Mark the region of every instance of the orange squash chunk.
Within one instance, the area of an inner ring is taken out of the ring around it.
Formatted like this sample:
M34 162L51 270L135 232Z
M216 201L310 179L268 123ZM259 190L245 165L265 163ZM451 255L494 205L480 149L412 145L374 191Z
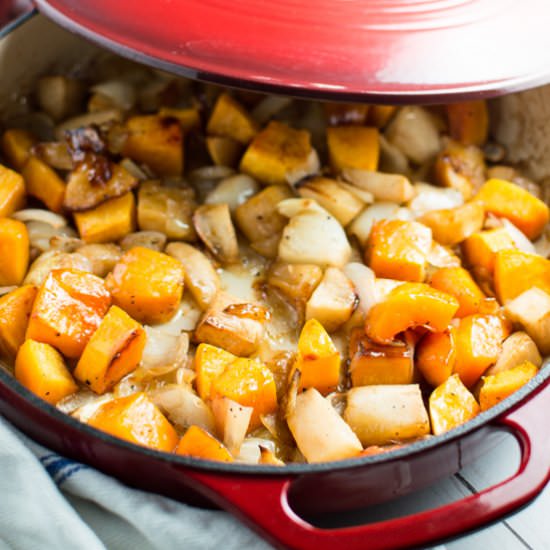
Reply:
M450 135L455 139L465 145L482 145L487 141L489 126L489 116L486 101L481 100L449 104L446 107Z
M335 172L339 172L346 168L355 168L374 171L377 169L379 157L379 134L378 129L370 127L360 126L337 126L327 128L326 133L330 164L332 168Z
M431 284L434 288L445 292L455 297L460 305L455 317L463 317L474 314L479 312L484 303L485 296L468 271L460 267L451 267L447 268L440 268L432 275Z
M434 435L439 435L461 425L470 420L479 414L480 408L474 397L459 379L458 375L454 374L432 392L429 399L429 409L432 428Z
M515 245L508 232L504 228L491 229L493 230L481 231L473 234L462 242L462 250L464 257L466 263L471 266L482 269L486 274L491 275L494 269L496 255L500 250L514 249Z
M508 335L509 329L500 318L494 315L473 315L462 318L456 332L456 344L457 354L454 371L460 378L466 387L474 386L487 368L496 362L501 349L502 342Z
M197 391L202 400L210 399L212 383L229 365L237 359L237 357L223 349L209 344L201 343L197 348L195 355L194 361L196 376L195 380Z
M532 362L526 361L508 370L484 377L482 385L480 389L479 396L480 405L482 411L486 410L502 401L526 384L532 378L538 373L538 369Z
M500 252L496 255L494 273L494 287L498 299L503 305L510 300L514 299L525 291L533 287L537 287L550 294L550 261L538 255L526 253L518 250L505 250Z
M22 176L16 172L7 168L0 164L0 217L7 217L17 210L23 207L25 202L25 184Z
M377 128L384 128L388 123L396 111L398 106L392 105L370 105L367 119L369 124Z
M61 355L52 346L32 340L26 340L18 351L15 363L15 377L25 387L49 403L54 405L63 398L76 392L78 387L67 368Z
M228 462L232 462L233 458L228 449L219 441L213 436L203 429L193 424L185 433L178 445L175 452L178 454L209 460Z
M26 337L41 342L50 344L63 353L66 357L75 358L80 356L90 338L100 324L111 303L111 298L101 278L89 273L72 269L51 270L39 291L34 304L27 329Z
M549 220L550 214L548 206L542 201L521 187L506 180L489 179L481 188L476 198L484 204L486 211L508 219L515 225L531 240L538 238Z
M135 319L143 323L154 324L168 321L174 314L180 304L184 283L184 274L182 264L175 259L165 254L143 247L134 247L124 254L106 279L106 286L113 296L113 302L126 311Z
M35 138L30 132L20 129L9 129L4 132L1 145L2 151L11 166L17 170L22 170L30 155L31 149L35 142Z
M128 135L121 153L139 163L146 164L157 176L177 176L182 174L184 163L184 151L183 134L180 122L177 118L154 115L131 116L126 123L126 128Z
M254 409L252 415L249 427L250 432L261 425L260 416L274 412L277 408L276 386L273 375L267 367L257 360L244 358L238 358L225 369L223 373L213 380L211 387L211 398L226 397L240 404Z
M176 118L179 122L181 127L184 132L201 127L201 118L199 109L194 107L182 109L167 107L161 107L158 112L159 117L169 117Z
M24 342L26 330L33 305L37 292L36 286L30 285L26 285L16 289L0 298L0 357L4 357L10 360L14 358L19 348Z
M291 378L295 370L299 370L301 374L299 386L299 390L308 389L312 387L317 389L321 394L326 395L335 390L339 382L341 358L339 352L328 334L320 322L315 319L310 319L303 326L298 343L298 354L290 375Z
M356 331L363 333L360 338L350 339L350 360L349 370L353 386L397 384L411 384L413 380L414 369L413 358L413 349L405 342L397 340L390 345L382 345L371 341L360 328Z
M74 376L81 382L85 384L96 393L101 394L109 390L123 377L137 367L140 361L146 341L146 336L143 327L125 312L116 306L112 306L107 313L85 347L74 372Z
M64 202L66 184L58 175L55 171L37 157L31 156L26 163L22 171L22 175L25 181L27 193L32 196L38 199L46 205L48 209L58 213L62 211Z
M173 452L178 444L179 438L174 428L166 418L144 393L139 392L129 396L118 398L103 404L88 421L89 425L117 437L136 444L167 452Z
M8 218L0 218L0 286L4 286L19 285L23 281L28 267L29 259L29 238L27 229L24 223Z
M218 98L208 122L206 130L208 134L231 138L245 145L249 143L258 131L258 127L256 123L241 105L227 93L222 93Z
M391 220L383 220L375 222L370 233L365 254L366 263L370 266L378 277L417 282L421 282L425 279L426 261L426 254L430 251L432 243L432 234L429 228L419 223L413 221Z
M367 315L366 324L366 333L369 338L377 343L386 344L391 344L396 335L410 328L425 326L436 332L441 332L446 329L459 307L459 303L453 296L422 283L404 283L392 290L383 301L374 305Z
M453 371L457 353L456 348L455 328L449 328L443 332L427 333L420 341L415 350L415 358L417 367L427 382L434 387L440 386L450 377Z

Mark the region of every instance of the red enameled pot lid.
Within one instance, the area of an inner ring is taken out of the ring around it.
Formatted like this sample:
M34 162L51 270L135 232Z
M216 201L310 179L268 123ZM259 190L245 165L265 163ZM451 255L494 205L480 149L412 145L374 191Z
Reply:
M253 89L322 98L392 102L424 102L492 96L550 82L550 2L546 0L143 0L36 0L37 7L46 15L62 25L123 54L167 70L204 80Z

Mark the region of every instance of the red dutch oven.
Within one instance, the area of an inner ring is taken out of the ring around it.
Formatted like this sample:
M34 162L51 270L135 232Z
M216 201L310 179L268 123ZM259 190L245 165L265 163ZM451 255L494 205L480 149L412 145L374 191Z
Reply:
M128 443L83 424L36 397L17 382L7 370L0 368L0 413L33 439L63 455L88 464L134 487L157 493L198 506L219 506L234 514L276 546L313 550L328 550L334 548L383 550L422 545L466 532L500 518L527 503L541 491L550 478L550 443L546 419L550 406L550 368L548 364L520 391L466 424L445 434L427 439L384 454L322 464L292 464L284 467L223 464L163 453ZM503 427L516 437L521 447L521 462L517 472L502 482L456 502L408 516L360 526L322 530L303 519L375 505L422 488L457 472L467 464L483 456L493 443L492 434ZM187 67L183 72L235 84L250 85L231 75L217 78L215 73ZM26 41L16 42L19 68L10 68L23 79L21 65L36 58L27 50ZM514 89L513 80L501 77L500 84L477 88L479 95L492 95L503 89ZM42 27L28 31L53 48L65 39L57 36L49 42ZM348 84L342 96L348 98L365 91ZM385 94L370 88L370 97L388 97L400 92L398 87ZM437 90L437 82L423 100L444 97ZM540 71L535 78L525 78L522 85L547 80ZM126 46L121 53L151 61L155 56L138 56ZM29 24L42 25L41 17L31 16L18 31ZM95 2L86 1L79 4L67 1L68 8L87 7ZM48 2L37 2L50 15L56 15ZM310 87L295 88L302 95L315 95ZM317 84L327 93L331 85L328 80ZM143 9L143 4L166 5L167 1L136 3ZM271 89L290 89L275 80ZM392 5L400 2L380 0L371 4ZM13 26L0 37L0 54L2 41ZM59 21L69 21L66 14ZM121 7L126 1L112 4ZM173 68L168 62L160 65ZM68 54L72 48L63 47Z

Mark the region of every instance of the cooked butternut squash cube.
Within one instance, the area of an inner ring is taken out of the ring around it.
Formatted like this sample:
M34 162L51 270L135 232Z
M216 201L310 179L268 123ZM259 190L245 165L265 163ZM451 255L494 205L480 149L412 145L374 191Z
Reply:
M245 145L249 143L254 137L259 130L256 123L239 102L226 93L222 93L218 98L208 121L206 130L208 134L230 138Z
M31 153L31 149L36 141L36 138L28 131L20 129L8 129L3 133L1 146L2 151L8 162L15 170L21 171L25 165Z
M144 393L138 392L131 395L114 399L101 405L88 421L91 426L121 439L140 445L167 452L173 452L179 442L179 438L175 429L166 418Z
M346 168L355 168L374 171L377 169L379 157L379 142L378 131L376 128L361 126L339 126L327 128L327 143L330 163L333 170L336 174Z
M463 317L480 312L484 302L485 296L468 271L460 267L439 268L434 272L431 278L430 284L435 288L454 296L460 305L455 317Z
M433 435L439 435L461 425L470 420L479 414L480 408L474 397L468 390L461 381L458 375L454 374L432 392L429 399L429 409Z
M0 218L0 286L20 285L23 280L28 267L29 259L29 238L27 228L22 222L8 218Z
M182 174L184 163L184 148L182 128L178 119L171 117L164 117L157 115L141 115L130 117L126 122L126 129L128 135L122 149L122 154L141 164L146 164L157 176L178 176Z
M472 201L456 208L430 211L420 217L418 221L427 226L432 230L433 238L441 244L448 246L453 246L461 242L474 233L481 231L485 218L485 214L483 206L480 202Z
M242 144L232 138L216 136L210 136L206 138L206 146L211 159L215 165L233 167L236 165L240 157L243 148Z
M367 120L369 124L373 125L377 128L384 128L388 123L397 110L397 106L393 105L370 105L369 107Z
M526 290L505 305L505 310L507 314L512 321L521 325L536 344L540 352L544 356L550 354L550 291L544 291L537 287L533 287Z
M374 305L369 311L366 321L366 334L374 341L381 344L391 344L396 335L410 328L421 326L426 326L430 331L441 332L446 329L459 307L459 302L452 296L422 283L405 283L396 287L386 296L384 300Z
M169 187L163 186L157 181L147 181L140 184L138 195L138 223L141 230L158 231L162 232L170 239L191 241L196 238L192 220L192 215L195 208L194 192L191 188Z
M509 220L525 234L529 239L533 240L539 237L549 220L550 214L548 206L539 199L518 185L505 180L495 179L489 179L481 188L476 199L482 202L486 211Z
M401 384L411 384L413 380L414 369L413 358L413 348L401 340L396 340L390 345L382 345L371 341L361 329L355 329L364 333L353 342L350 341L350 361L349 370L353 387L372 385Z
M550 261L538 255L526 253L518 250L502 250L496 255L494 273L494 286L497 297L501 304L505 305L510 300L515 298L530 288L537 287L546 292L550 293Z
M176 449L176 454L209 460L225 462L232 462L233 458L231 454L225 446L213 436L203 429L194 425L189 427L180 441Z
M34 156L30 156L22 170L22 175L25 181L26 189L28 194L38 199L46 205L48 209L57 212L61 212L63 208L66 185L56 172L45 163Z
M449 130L452 137L464 145L483 145L487 140L489 128L489 116L486 100L475 100L471 101L448 104L446 108L449 125Z
M503 228L482 231L474 233L464 240L462 244L462 250L465 261L468 265L482 270L488 275L492 275L494 269L497 252L509 249L514 249L515 245L508 232Z
M457 354L454 368L454 372L458 374L463 384L469 388L474 386L488 367L495 363L501 350L502 343L508 335L507 329L500 318L494 315L481 315L477 314L462 318L456 331L456 344Z
M257 134L246 150L240 164L240 170L267 185L284 185L291 181L295 181L318 171L318 159L314 150L311 145L311 139L308 131L294 129L281 122L271 121L262 131Z
M335 390L340 380L340 372L341 358L337 349L324 328L316 319L310 319L305 324L302 329L298 343L298 354L289 376L291 380L295 371L299 370L301 374L299 385L299 390L314 388L325 396Z
M207 343L224 349L238 356L249 356L258 348L263 332L262 322L255 319L239 316L231 312L230 306L237 304L242 304L242 301L223 292L219 292L216 297L205 312L195 330L194 339L196 343Z
M348 391L347 405L344 414L344 418L364 446L392 444L397 440L408 440L421 437L429 434L430 428L428 414L424 405L419 386L414 383L404 385L379 385L356 387Z
M450 377L453 372L456 359L456 329L451 327L442 332L436 332L425 334L417 345L415 352L416 365L426 381L434 387L440 386Z
M431 229L417 222L397 220L384 220L375 222L370 233L365 253L365 260L378 277L388 278L409 281L421 282L425 279L426 267L426 257L431 248L432 242Z
M350 427L332 406L329 400L324 398L314 387L297 396L296 405L287 418L288 425L299 449L308 462L322 462L343 459L358 456L362 449L361 443Z
M179 122L183 131L186 132L190 130L200 128L201 124L201 119L199 109L194 107L181 109L168 107L161 107L158 112L158 115L163 118L176 118Z
M484 377L482 385L479 394L479 399L481 410L484 411L497 404L508 397L523 386L538 373L538 368L533 364L528 361L526 361L510 369L491 375Z
M0 298L0 357L7 358L9 361L14 359L19 348L24 342L27 326L36 295L37 291L36 287L32 285L25 285L8 293Z
M111 163L109 167L108 174L104 179L90 181L89 176L90 170L94 170L93 161L81 163L69 176L64 198L64 207L69 210L74 211L88 210L97 206L113 198L120 197L130 191L138 185L138 180L123 167L123 165Z
M135 201L133 193L129 192L124 195L107 201L93 209L82 212L76 212L74 215L75 223L79 232L81 239L88 243L105 243L119 240L128 234L134 231L136 227L135 220Z
M85 346L99 325L110 305L111 298L102 279L92 274L72 269L51 271L37 294L27 328L26 337L41 342L50 344L69 358L76 358L80 356Z
M276 386L273 375L267 367L256 359L238 358L229 364L221 374L212 381L211 388L211 398L226 397L244 406L253 408L249 429L251 431L261 426L260 416L275 412L277 408Z
M306 319L317 319L327 331L332 332L336 330L350 319L357 302L357 297L352 283L340 269L333 267L328 267L325 272L321 280L313 292L306 305Z
M49 403L54 405L63 398L78 391L78 387L67 368L61 355L52 346L29 339L25 341L18 351L15 363L15 377L25 387Z
M533 364L538 368L542 365L542 358L536 345L532 338L525 332L521 331L517 331L512 334L503 342L500 354L496 363L485 372L485 376L493 375L503 371L508 370L524 362L529 362Z
M221 348L209 344L201 343L197 348L194 360L194 366L196 374L195 382L198 394L204 400L210 399L212 383L229 365L237 359L237 357Z
M180 303L184 285L184 270L180 262L166 254L143 247L134 247L124 254L106 279L106 286L113 296L113 303L119 306L135 319L143 323L150 324L162 323L168 321L174 314Z
M109 390L123 377L137 367L141 359L146 340L146 336L143 327L125 312L116 306L112 306L88 342L79 360L74 372L76 378L96 393L101 394Z
M25 202L25 186L23 178L20 174L11 170L0 164L0 218L9 216L17 210L22 208Z

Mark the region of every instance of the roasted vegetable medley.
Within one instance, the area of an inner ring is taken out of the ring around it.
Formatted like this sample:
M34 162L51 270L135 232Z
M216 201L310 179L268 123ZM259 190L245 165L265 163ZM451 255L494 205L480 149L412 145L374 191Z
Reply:
M0 192L0 358L21 384L65 413L115 436L160 450L213 460L278 465L336 460L376 453L451 430L503 400L535 376L550 348L550 272L549 213L540 186L508 162L505 148L490 140L488 107L483 101L433 107L327 104L228 90L182 79L103 55L81 75L43 77L17 112L6 115L1 139Z

